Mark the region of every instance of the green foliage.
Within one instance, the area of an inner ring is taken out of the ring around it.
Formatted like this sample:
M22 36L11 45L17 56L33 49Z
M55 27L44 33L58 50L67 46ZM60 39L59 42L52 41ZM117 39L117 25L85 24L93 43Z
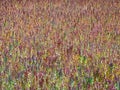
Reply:
M10 52L13 48L13 45L11 43L9 46L9 47Z
M4 23L4 27L5 27L9 24L8 23L6 20Z
M4 57L4 62L6 63L8 59L6 55Z
M79 60L80 60L81 63L86 64L87 62L87 60L85 56L80 56Z
M91 85L95 82L94 81L93 77L84 77L83 85L85 88L89 85Z
M15 82L12 80L8 80L10 81L6 82L5 87L6 90L13 90L14 88Z
M120 90L120 82L118 81L115 85L116 89L119 90Z

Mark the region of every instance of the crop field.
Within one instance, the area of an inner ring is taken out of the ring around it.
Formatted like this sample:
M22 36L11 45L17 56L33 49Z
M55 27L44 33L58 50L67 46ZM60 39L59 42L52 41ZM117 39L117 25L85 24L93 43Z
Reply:
M0 90L120 90L120 0L0 0Z

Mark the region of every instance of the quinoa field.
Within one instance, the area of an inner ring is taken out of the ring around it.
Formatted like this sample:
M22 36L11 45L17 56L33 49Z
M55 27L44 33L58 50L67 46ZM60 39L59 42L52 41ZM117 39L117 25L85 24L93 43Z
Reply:
M120 90L120 0L0 0L0 90Z

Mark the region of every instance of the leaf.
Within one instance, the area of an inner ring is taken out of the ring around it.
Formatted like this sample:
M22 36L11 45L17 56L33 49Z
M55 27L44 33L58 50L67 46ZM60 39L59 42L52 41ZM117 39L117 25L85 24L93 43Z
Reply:
M29 81L26 83L26 87L30 88L30 81Z
M79 75L81 72L81 68L82 67L78 66L78 71Z
M80 59L79 59L81 63L82 63L86 64L87 62L86 57L84 56L80 56Z
M14 46L18 46L19 44L18 40L15 40L14 42Z
M117 82L115 85L116 89L119 90L120 90L120 82Z
M92 77L89 77L88 80L88 84L93 84L94 80Z
M6 20L4 23L4 27L6 27L8 23L7 22Z
M7 56L4 57L4 62L7 62Z
M91 77L85 77L83 81L83 85L85 89L88 85L92 85L94 81L95 80Z
M7 84L7 88L6 86L7 90L13 90L15 82L14 81L10 79Z
M9 46L9 50L12 50L13 49L13 45L10 44Z
M109 66L109 72L112 73L114 67L113 63L110 63Z
M0 68L0 74L4 69L6 67L2 66Z
M60 69L58 73L58 76L61 77L62 77L63 73L62 74L62 69Z
M69 83L72 88L74 85L74 79L72 78L70 78Z
M53 90L59 90L59 86L55 84L53 87Z

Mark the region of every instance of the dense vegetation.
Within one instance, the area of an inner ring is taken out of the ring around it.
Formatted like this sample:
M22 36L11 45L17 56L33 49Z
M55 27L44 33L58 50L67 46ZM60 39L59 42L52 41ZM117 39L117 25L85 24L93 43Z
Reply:
M0 3L0 90L120 90L120 43L120 4L119 0L1 0Z

